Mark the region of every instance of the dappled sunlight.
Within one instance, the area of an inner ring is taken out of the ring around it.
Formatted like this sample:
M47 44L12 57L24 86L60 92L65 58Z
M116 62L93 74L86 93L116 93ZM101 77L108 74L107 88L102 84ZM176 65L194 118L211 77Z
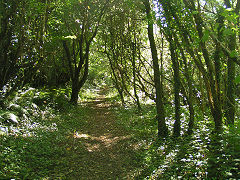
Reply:
M85 143L86 149L87 147L88 152L98 151L100 147L100 144L97 144Z
M76 154L78 158L74 159L69 162L74 170L73 172L76 173L81 174L81 177L88 177L91 175L93 179L110 179L113 177L117 177L121 179L133 179L135 173L139 173L136 170L138 159L137 153L140 149L140 145L136 146L137 142L133 140L133 135L129 135L127 131L117 124L117 119L110 109L111 104L107 102L103 95L101 97L88 102L83 102L81 106L86 106L89 110L89 115L86 119L86 124L83 126L78 126L71 130L68 134L69 146L67 146L70 158ZM80 168L83 171L75 171Z
M78 134L77 132L75 133L74 134L74 138L89 138L89 135L87 134Z
M108 104L100 103L95 106L98 107L103 108L101 107L107 108L111 106L111 104Z
M106 102L105 98L100 98L102 99L98 99L88 102L90 101L84 102L82 102L82 105L85 106L89 106L89 105L97 109L99 109L106 108L106 109L112 106L112 104L110 103L106 103Z
M124 136L118 136L114 137L110 134L107 134L99 136L93 136L88 134L78 133L80 132L75 132L74 134L74 138L81 139L89 140L87 142L83 142L84 144L87 148L89 152L96 151L100 151L102 145L105 148L110 148L118 143L123 140L128 140L132 137L130 135Z

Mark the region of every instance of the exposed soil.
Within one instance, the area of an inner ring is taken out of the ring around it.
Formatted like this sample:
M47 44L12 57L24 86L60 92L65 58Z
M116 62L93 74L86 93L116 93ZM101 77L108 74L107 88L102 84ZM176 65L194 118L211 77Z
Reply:
M138 160L136 153L136 149L134 149L134 142L132 136L125 130L116 123L116 118L110 109L111 104L107 102L103 95L100 95L97 99L83 104L87 106L91 109L90 117L88 118L88 122L86 126L77 128L78 129L73 135L73 145L74 153L71 153L72 149L68 149L70 154L66 157L69 161L71 169L67 168L70 173L66 176L70 179L92 179L96 180L119 179L133 179L134 174L137 169Z

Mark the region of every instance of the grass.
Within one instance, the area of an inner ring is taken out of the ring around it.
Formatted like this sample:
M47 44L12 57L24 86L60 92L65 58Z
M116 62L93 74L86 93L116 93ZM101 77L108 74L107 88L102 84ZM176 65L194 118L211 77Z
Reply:
M69 104L65 96L67 92L64 90L58 89L39 91L35 89L28 89L26 90L20 91L10 100L6 106L14 104L14 107L19 107L22 109L20 113L18 112L19 108L17 110L13 109L11 110L18 115L20 119L20 121L17 127L8 127L9 131L7 134L3 133L0 136L0 179L40 179L52 177L64 177L68 171L66 168L66 164L68 164L69 148L71 148L72 139L68 135L73 132L74 128L83 126L86 124L88 111L87 107L76 106L76 107ZM2 109L1 114L7 111ZM0 124L3 128L5 124Z
M17 109L16 114L20 116L21 122L17 128L10 130L9 134L0 135L0 179L62 179L77 176L79 172L74 172L75 168L79 168L79 156L88 153L81 143L77 142L72 135L81 127L85 127L89 125L88 121L93 112L86 106L73 106L67 103L65 95L68 93L63 90L55 90L40 92L34 90L21 92L13 98L9 104L16 104L22 107L22 110ZM124 128L133 137L132 141L136 150L135 154L139 168L134 170L131 179L240 179L239 166L240 168L240 123L238 119L235 127L225 127L224 133L217 135L212 133L213 126L212 121L207 115L196 114L196 124L194 132L191 136L183 136L187 129L188 114L182 106L182 136L178 138L174 138L170 137L162 141L157 141L157 123L155 119L155 109L153 105L143 105L140 113L135 106L129 105L125 107L117 106L112 106L112 112L117 119L118 125ZM166 107L167 124L171 133L174 120L171 106ZM83 96L82 100L94 99L94 92L90 91ZM115 98L109 100L115 103ZM5 112L2 108L1 115Z
M72 145L72 138L69 139L69 134L74 131L74 127L79 127L83 126L86 122L86 115L88 110L86 108L78 107L73 107L66 113L58 114L55 118L51 119L42 119L42 124L40 124L30 131L33 132L28 134L26 132L22 134L17 134L6 136L0 136L0 179L9 179L13 178L18 179L39 179L51 177L64 177L68 171L65 166L68 164L69 159L64 157L68 157L70 149Z
M182 136L178 138L174 138L170 137L163 141L157 141L157 123L155 120L155 110L154 106L148 105L143 105L143 111L139 114L134 106L126 108L116 108L112 110L118 115L118 123L123 126L129 131L134 134L134 138L139 142L139 145L142 150L141 157L141 163L143 168L136 174L135 179L239 179L240 177L239 169L240 165L239 163L240 159L240 144L239 146L240 131L239 120L234 129L230 129L230 131L225 127L225 133L218 135L212 133L213 125L212 120L207 117L200 114L196 114L196 125L194 132L191 136L185 136L184 133L187 129L187 118L185 113L182 114ZM171 108L167 108L167 118L166 118L168 126L172 126L174 122L172 117Z

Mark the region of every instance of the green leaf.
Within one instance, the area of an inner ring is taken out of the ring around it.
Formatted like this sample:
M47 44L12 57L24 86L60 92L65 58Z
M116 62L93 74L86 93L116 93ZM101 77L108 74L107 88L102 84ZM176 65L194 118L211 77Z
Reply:
M223 32L224 36L228 36L232 34L233 33L231 29L225 29Z
M198 14L200 12L196 11L192 11L192 14Z
M237 57L238 56L238 52L235 50L233 50L230 55L231 58Z
M240 76L237 76L235 80L236 85L237 84L240 83Z
M206 30L203 35L202 40L202 42L206 42L209 38L209 31Z

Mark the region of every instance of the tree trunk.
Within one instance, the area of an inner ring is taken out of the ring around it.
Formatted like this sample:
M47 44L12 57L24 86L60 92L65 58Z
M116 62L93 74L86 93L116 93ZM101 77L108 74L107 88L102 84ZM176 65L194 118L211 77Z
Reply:
M115 87L117 90L121 100L122 105L125 106L125 102L123 92L123 90L120 86L120 82L119 84L118 80L115 70L114 66L112 61L114 60L115 60L115 56L114 52L113 53L113 60L111 58L109 54L109 53L106 52L110 65L112 72L112 76L115 86ZM112 47L112 52L113 50L114 51L113 49Z
M235 77L235 65L234 61L232 59L235 57L231 57L231 60L230 57L227 63L228 70L227 85L227 89L226 106L226 123L229 125L234 125L235 111L235 81L234 83ZM236 46L236 35L234 34L230 36L229 41L229 49L232 51L234 51Z
M70 102L74 105L77 105L78 100L78 96L80 89L78 86L78 84L77 80L73 79L75 80L72 80L72 90Z
M136 52L136 43L133 42L132 45L133 46L132 49L132 60L133 76L133 82L134 94L136 101L135 99L138 109L139 113L141 111L141 107L139 99L137 92L136 85L136 64L135 60Z
M159 67L157 51L155 42L154 38L153 29L153 19L151 14L151 10L149 0L143 0L143 4L144 3L148 21L148 37L150 42L150 46L152 55L153 66L154 74L154 80L156 95L156 106L157 116L156 116L158 123L158 136L159 138L163 138L168 136L168 129L165 122L165 111L163 101L163 88L160 79L160 71Z
M215 84L216 98L214 114L214 119L222 119L222 111L221 96L221 88L220 84L221 78L221 65L220 60L221 62L221 57L220 52L221 54L222 50L219 44L220 43L216 44L216 49L214 55L215 76ZM220 15L219 15L217 19L217 23L219 24L218 31L218 37L219 41L222 41L222 28L224 25L224 17ZM216 131L217 129L221 130L222 122L218 121L215 121L215 127Z
M235 65L234 61L236 61L236 57L234 54L233 56L228 58L227 65L228 69L227 74L227 86L226 109L225 111L226 115L226 124L233 126L234 125L235 113L235 82L234 82L236 74ZM232 33L233 34L229 35L229 39L228 46L230 51L233 52L236 50L236 44L237 42L236 37L236 33L232 32ZM231 4L229 0L225 0L224 2L227 8L231 8ZM236 7L235 12L238 16L239 14L239 7ZM239 4L239 3L240 2L236 3ZM228 22L231 23L233 22ZM231 28L230 26L229 28Z
M214 68L213 63L211 57L210 59L209 51L207 48L206 44L203 40L204 33L203 28L203 20L199 12L198 14L193 14L194 19L196 28L198 35L201 40L199 44L206 64L207 70L207 74L205 74L205 81L206 87L208 94L208 99L211 111L215 124L215 131L219 132L222 131L222 113L221 102L219 102L219 96L216 85L216 82L214 78ZM189 5L187 1L184 1L185 5L194 11L197 11L194 3L193 0L191 0L192 1Z
M180 45L178 40L177 43L177 44L180 48L180 50L182 57L184 65L184 75L186 79L189 91L187 102L188 102L189 110L189 114L190 114L189 118L188 129L187 134L190 135L193 133L194 121L194 115L193 98L193 83L191 78L191 74L190 67L187 62L187 59L184 52L183 48Z
M180 90L180 83L181 85L180 79L179 68L179 64L177 58L175 49L176 49L174 40L171 34L170 36L169 34L168 39L170 46L170 50L172 63L173 67L174 75L174 91L175 101L174 99L175 107L175 120L173 132L173 136L177 137L180 136L180 101L180 94L179 96Z

